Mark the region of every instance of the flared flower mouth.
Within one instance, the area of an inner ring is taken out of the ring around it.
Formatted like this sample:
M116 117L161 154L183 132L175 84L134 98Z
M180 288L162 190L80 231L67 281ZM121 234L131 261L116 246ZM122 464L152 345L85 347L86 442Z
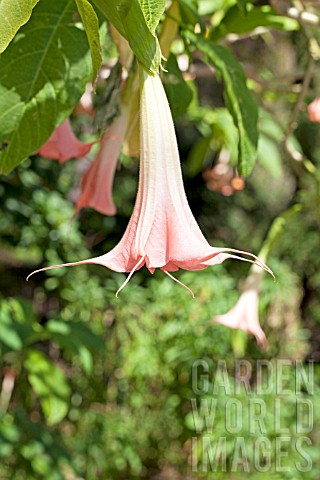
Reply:
M109 252L101 256L81 261L39 269L31 274L52 268L92 263L102 265L115 271L129 273L128 277L117 293L127 284L133 273L145 264L151 273L158 267L177 282L171 273L180 269L199 270L218 264L229 258L237 259L255 264L273 275L270 269L254 255L245 251L222 247L212 247L204 237L189 207L184 189L176 136L170 108L159 76L150 76L141 67L140 72L140 171L138 192L133 212L126 230L120 242Z
M58 160L61 164L73 158L80 158L85 156L96 142L84 143L77 139L77 138L73 132L69 117L63 123L56 127L54 131L50 137L42 147L37 152L45 158Z

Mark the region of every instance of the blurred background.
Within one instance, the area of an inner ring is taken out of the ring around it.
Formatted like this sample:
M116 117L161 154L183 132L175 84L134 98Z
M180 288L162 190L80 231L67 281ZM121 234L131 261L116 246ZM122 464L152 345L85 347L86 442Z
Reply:
M195 299L159 271L151 276L145 267L135 274L117 299L114 294L126 277L95 265L50 271L25 280L30 271L44 266L89 258L107 252L120 240L133 210L138 178L138 158L121 155L113 192L118 215L109 218L87 208L72 220L74 202L79 194L80 179L94 155L60 164L35 154L0 182L0 478L17 480L126 479L148 478L162 480L211 478L235 480L250 477L254 479L320 479L319 451L320 269L320 124L309 120L306 106L320 95L319 66L310 47L310 37L319 49L319 24L300 27L295 20L276 11L269 2L255 2L255 15L245 17L234 1L180 1L182 19L197 28L197 11L213 30L213 37L229 48L242 65L259 106L260 137L257 162L251 177L243 178L237 174L237 132L223 100L221 79L196 50L188 51L182 39L174 40L163 78L175 121L187 196L193 212L208 241L215 246L226 246L259 253L274 220L296 205L273 245L268 261L278 280L265 276L261 286L259 308L260 321L271 345L265 353L259 349L253 336L216 324L213 317L227 312L236 303L250 267L243 262L232 261L198 272L179 272L176 277L194 290ZM276 367L277 358L298 361L308 369L309 361L314 361L313 394L305 390L299 394L313 403L313 429L306 434L311 442L304 448L313 465L309 464L297 449L296 377L293 367L284 382L289 394L279 397L275 382L263 394L237 394L246 419L250 401L258 396L267 408L265 436L270 443L270 464L262 471L254 467L255 437L245 420L237 435L227 430L224 405L229 398L223 388L213 393L214 375L218 362L224 359L231 387L235 378L234 367L239 358L247 360L254 368L251 382L253 393L261 380L256 375L257 360L265 360ZM93 141L118 113L120 72L116 48L104 24L104 64L93 101L94 117L73 112L72 127L82 141ZM211 429L198 428L192 400L216 399L219 406ZM218 438L226 437L226 468L219 465L215 471L203 460L208 454L200 438L204 436L214 445ZM281 397L281 425L291 440L281 447L289 455L280 461L290 470L278 470L274 402ZM194 388L192 365L201 359L208 368L209 387L203 393ZM240 465L232 471L236 436L244 437L250 472ZM316 17L316 2L297 2ZM309 468L304 472L295 467L297 461ZM313 67L307 83L305 79L311 62Z

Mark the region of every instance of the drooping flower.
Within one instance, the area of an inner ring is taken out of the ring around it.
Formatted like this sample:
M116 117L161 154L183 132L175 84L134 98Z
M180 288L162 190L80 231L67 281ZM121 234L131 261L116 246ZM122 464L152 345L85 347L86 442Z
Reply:
M95 159L85 174L83 175L81 183L81 194L76 203L75 214L81 209L85 207L91 207L103 214L108 215L115 215L116 209L112 197L112 188L116 166L125 132L126 132L128 115L126 107L123 107L121 115L115 119L102 138L99 151Z
M230 328L239 329L254 335L260 348L264 350L268 349L268 341L260 325L259 320L258 306L259 304L259 291L261 280L261 275L254 265L251 273L246 280L245 287L236 304L225 314L214 317L214 321Z
M141 69L140 74L140 167L139 186L135 206L127 228L120 242L106 254L86 260L43 268L34 272L55 268L85 264L98 264L119 272L131 272L117 293L126 285L133 273L144 265L153 273L158 267L175 280L171 273L181 268L188 270L199 270L221 263L230 257L253 263L272 273L268 267L252 254L234 249L213 247L205 239L189 207L184 189L176 137L170 108L159 76L150 76Z
M77 138L73 132L69 118L57 127L56 127L53 133L43 146L39 149L38 153L44 157L50 159L54 159L62 163L72 158L79 158L84 156L88 153L95 142L88 143L84 143L77 139Z
M308 116L309 120L313 122L320 123L320 97L316 98L308 105Z

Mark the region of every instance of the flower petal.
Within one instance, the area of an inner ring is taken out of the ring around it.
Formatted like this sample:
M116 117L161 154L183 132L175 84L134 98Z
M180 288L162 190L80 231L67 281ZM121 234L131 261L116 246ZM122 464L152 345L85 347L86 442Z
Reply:
M259 297L258 288L250 288L245 290L244 290L235 306L224 315L217 316L213 319L218 323L222 324L230 328L238 328L255 336L258 344L261 349L266 350L268 347L268 341L259 323L258 310L258 301Z
M117 163L122 143L127 126L128 113L124 108L121 115L115 119L111 126L106 131L101 141L100 149L95 159L83 177L81 183L81 194L76 203L75 214L81 209L86 207L90 207L105 215L115 215L116 209L112 197L112 187Z
M84 156L88 153L95 142L88 143L84 143L78 140L74 134L68 117L62 124L55 128L54 132L44 145L39 149L38 153L44 157L50 159L55 159L62 163L72 158L80 158Z

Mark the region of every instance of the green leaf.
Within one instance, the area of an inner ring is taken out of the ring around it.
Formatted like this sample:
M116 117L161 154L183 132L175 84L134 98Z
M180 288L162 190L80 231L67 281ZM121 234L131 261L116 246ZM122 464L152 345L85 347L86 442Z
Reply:
M202 16L199 14L194 1L190 0L179 0L181 17L184 24L192 24L190 25L194 26L197 24L199 24L202 33L206 32L206 27L204 22Z
M92 83L94 84L96 80L101 66L102 60L102 50L100 42L99 28L99 24L98 19L94 10L91 4L86 0L75 0L80 15L85 29L89 44L91 53L92 65L93 69L92 76Z
M166 0L139 0L141 7L143 13L147 24L150 31L154 34L163 13L164 13L166 2Z
M7 47L21 26L28 22L32 13L33 9L39 0L1 0L0 5L0 17L1 21L0 32L0 53L2 53Z
M261 134L259 138L258 147L258 160L274 178L280 178L282 173L282 169L281 156L277 144L271 139L267 135Z
M0 345L3 344L7 346L11 350L20 350L23 345L23 341L18 331L14 328L15 321L10 310L10 306L8 302L2 301L0 307L0 322L1 326L0 335Z
M12 350L20 350L41 335L42 327L38 324L32 308L32 304L26 300L14 298L0 299L0 345L6 346L5 349Z
M175 55L170 55L166 67L167 71L164 76L164 85L171 109L173 117L176 118L180 116L185 113L193 97L193 92L184 79L182 74L179 68Z
M123 36L127 39L132 49L138 60L149 73L154 75L158 74L161 61L161 52L158 40L150 31L138 0L116 0L112 1L100 0L93 0L93 2L102 13L110 20L120 33Z
M55 320L51 320L46 324L46 329L50 334L50 338L53 340L63 348L78 354L84 368L87 373L91 373L92 369L92 357L91 353L104 351L105 345L103 339L94 333L84 324L80 322L62 322Z
M238 149L239 153L238 160L238 167L240 175L246 176L250 173L254 165L257 153L258 131L257 127L258 117L258 112L257 105L250 91L246 85L246 79L242 68L229 51L222 47L193 34L190 32L185 32L185 36L190 40L205 54L207 62L219 71L224 82L224 96L227 107L231 114L239 133L239 142Z
M259 129L260 133L258 145L258 160L269 172L274 178L280 178L282 174L282 166L281 155L279 149L284 133L280 126L275 121L268 112L260 108Z
M39 396L41 405L48 424L52 425L58 423L64 418L68 411L69 406L70 388L63 372L40 352L35 350L30 350L25 361L24 365L28 372L28 379L35 393Z
M217 28L214 28L210 34L210 39L215 41L231 33L239 35L248 33L259 27L266 27L290 31L299 29L299 25L297 21L280 15L271 7L266 5L261 7L255 7L247 11L242 11L235 5L229 9Z
M196 122L199 130L204 136L194 144L189 154L187 161L188 169L188 173L193 176L200 172L208 162L212 163L212 159L223 149L229 150L231 165L235 165L238 159L238 151L237 147L238 141L238 132L235 126L232 118L229 112L226 108L218 108L214 110L204 107L195 106L189 110L188 117L194 122Z
M246 13L248 8L249 0L238 0L237 3L238 7L242 12Z
M8 173L18 164L39 148L48 138L56 125L62 122L70 113L82 94L90 75L90 68L88 54L88 44L85 32L77 27L73 19L76 6L72 0L42 0L35 8L31 19L20 31L8 48L0 57L0 173Z
M193 145L187 159L188 174L191 176L194 176L200 172L201 172L208 156L213 153L210 149L211 141L211 137L202 137L195 143Z

